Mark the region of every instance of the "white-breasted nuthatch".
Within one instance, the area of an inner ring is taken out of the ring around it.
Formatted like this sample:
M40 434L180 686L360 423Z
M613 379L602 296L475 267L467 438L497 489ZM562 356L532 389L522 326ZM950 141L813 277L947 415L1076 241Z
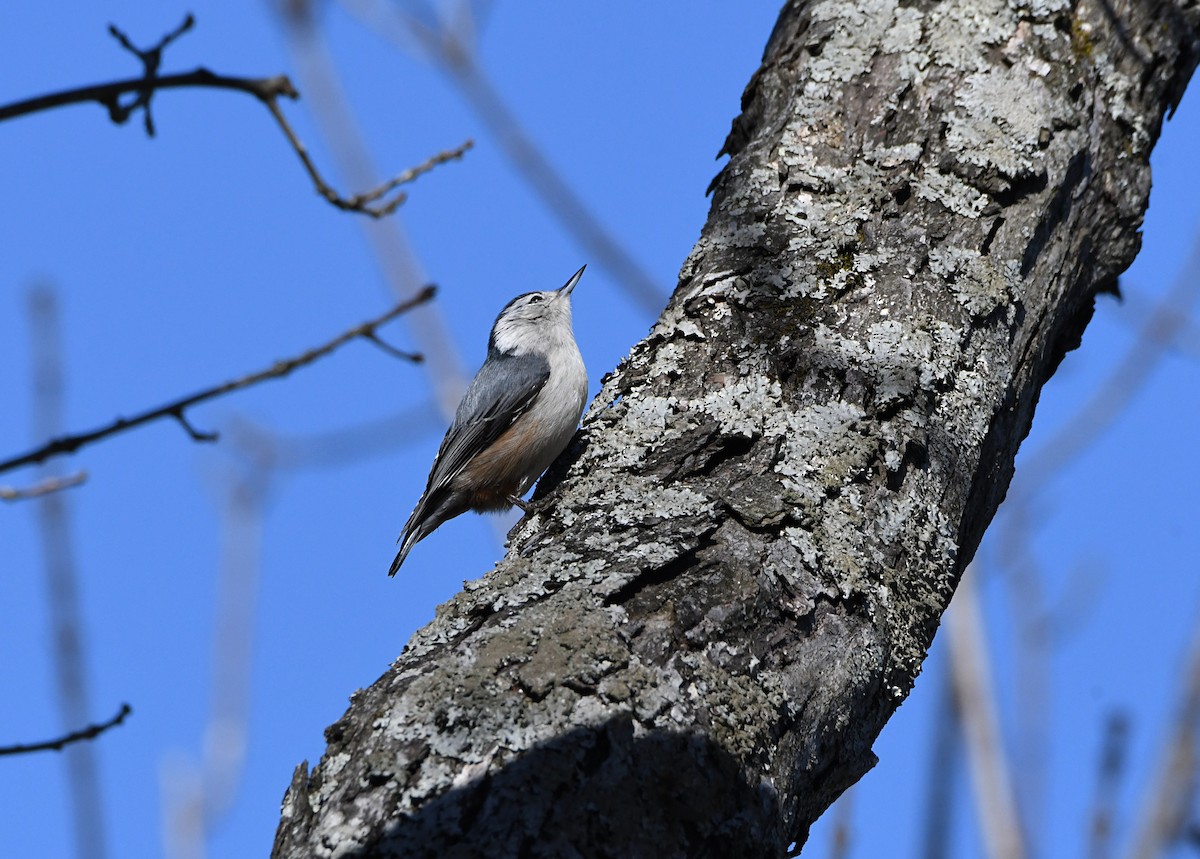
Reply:
M531 292L517 296L502 309L491 330L486 359L468 387L434 461L425 490L400 534L400 548L388 574L394 576L414 545L446 521L472 508L478 512L507 510L515 504L525 507L520 498L564 449L578 428L589 388L586 372L572 329L570 296L587 266L583 266L557 291Z

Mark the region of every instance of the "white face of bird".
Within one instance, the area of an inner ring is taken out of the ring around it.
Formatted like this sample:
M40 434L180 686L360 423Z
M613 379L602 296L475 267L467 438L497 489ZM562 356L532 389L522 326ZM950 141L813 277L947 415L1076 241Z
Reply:
M584 271L582 267L563 287L557 290L525 293L514 298L501 312L492 329L489 346L504 352L518 354L546 348L552 340L571 337L571 312L570 295Z

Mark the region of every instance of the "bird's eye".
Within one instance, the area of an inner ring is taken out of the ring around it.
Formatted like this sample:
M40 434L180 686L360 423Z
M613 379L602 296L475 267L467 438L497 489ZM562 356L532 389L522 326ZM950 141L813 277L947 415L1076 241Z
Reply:
M545 297L540 294L534 294L529 297L528 304L534 304L543 302Z

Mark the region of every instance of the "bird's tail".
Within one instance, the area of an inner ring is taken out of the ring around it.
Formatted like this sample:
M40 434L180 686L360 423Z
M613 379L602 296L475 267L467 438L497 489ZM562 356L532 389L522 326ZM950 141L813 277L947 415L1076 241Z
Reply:
M402 530L398 540L400 548L389 570L389 576L395 575L411 550L417 543L447 520L459 515L469 509L465 499L455 492L435 492L422 497Z
M406 558L411 549L419 539L415 533L411 533L406 535L402 535L403 539L399 550L389 569L388 576L395 576Z
M422 527L425 523L423 506L420 502L417 507L410 516L403 529L398 540L400 547L396 556L391 565L388 575L394 577L415 544L430 532L432 528L427 529Z

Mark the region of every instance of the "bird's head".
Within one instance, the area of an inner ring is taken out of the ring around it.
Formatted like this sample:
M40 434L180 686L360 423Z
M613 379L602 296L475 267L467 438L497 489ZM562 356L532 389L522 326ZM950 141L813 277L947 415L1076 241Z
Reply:
M515 297L502 309L493 326L488 347L509 354L521 354L532 351L544 351L553 342L573 338L571 332L571 309L570 296L585 270L584 265L559 290L530 292Z

